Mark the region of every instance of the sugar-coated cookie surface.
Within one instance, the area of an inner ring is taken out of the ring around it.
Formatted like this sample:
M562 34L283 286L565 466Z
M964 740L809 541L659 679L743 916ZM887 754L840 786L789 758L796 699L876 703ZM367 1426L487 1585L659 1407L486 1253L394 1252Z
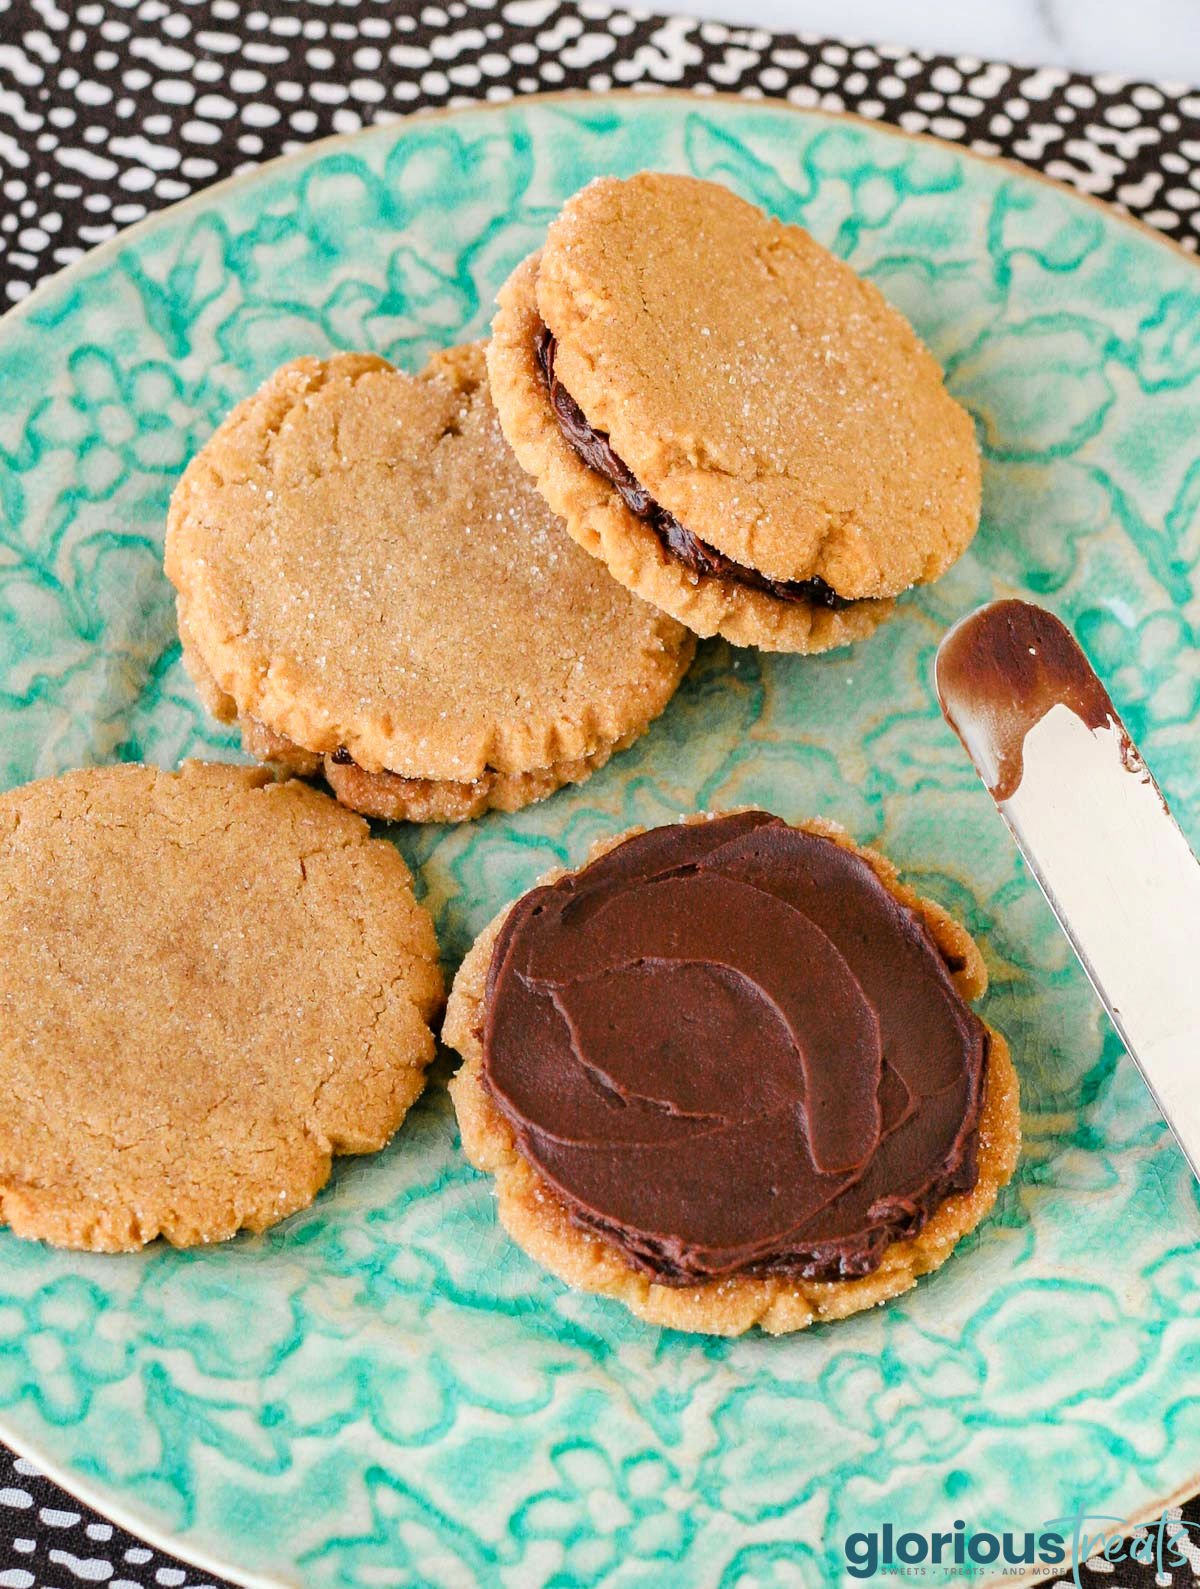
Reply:
M932 1206L923 1221L876 1251L870 1271L853 1270L854 1278L809 1279L794 1271L733 1273L696 1283L656 1279L657 1262L627 1254L622 1240L594 1230L521 1150L519 1137L528 1126L510 1121L499 1098L485 1045L506 1029L511 1058L516 1058L519 1090L522 1117L533 1104L534 1047L523 1060L512 1050L513 1022L491 1007L489 995L513 906L503 912L478 938L454 982L443 1035L465 1058L451 1085L465 1151L474 1164L496 1176L500 1218L517 1243L568 1283L617 1298L651 1322L708 1333L738 1334L756 1324L773 1334L792 1331L820 1319L841 1318L898 1294L945 1260L958 1240L985 1216L1015 1165L1020 1137L1017 1081L1006 1045L997 1032L986 1032L987 1054L982 1096L970 1108L974 1135L973 1176ZM922 942L934 947L956 993L937 995L965 1001L980 996L987 984L982 959L970 936L939 908L906 888L885 858L853 845L830 823L802 824L798 832L838 846L846 870L865 867L882 895L884 910L913 920L914 952ZM601 1153L594 1105L588 1105L590 1124L555 1125L555 1140L571 1153ZM574 940L616 901L606 874L602 903L565 907L584 911L563 950L574 966ZM675 1225L643 1226L650 1248L664 1242L676 1253ZM660 1063L666 1054L654 1041L649 1047L650 1070L640 1088L661 1086ZM752 1077L731 1075L729 1097L737 1112ZM629 834L596 848L587 864L621 853ZM698 1185L694 1164L663 1190L669 1200L685 1185ZM575 992L570 992L571 1031L590 1022ZM640 1133L618 1111L611 1128L635 1141ZM557 1086L545 1099L556 1121L565 1118ZM668 1138L692 1129L672 1112ZM758 1161L747 1160L747 1187L760 1181ZM561 885L586 874L555 873L546 883ZM912 995L899 988L892 996L898 1013ZM539 891L538 923L554 908ZM538 1027L530 1030L530 1043L542 1047L548 1036ZM659 1157L663 1175L671 1176L669 1150ZM697 1012L680 1009L683 1033ZM893 1074L879 1096L885 1100L896 1083ZM645 1191L634 1188L633 1201L645 1203ZM764 1108L773 1083L764 1076ZM548 974L539 959L537 978Z
M166 555L186 644L237 716L318 757L340 752L362 773L468 785L500 775L542 773L609 752L661 712L690 661L692 640L680 625L628 594L573 544L511 456L491 404L479 345L441 353L416 377L364 353L300 359L284 367L234 411L190 465L172 499Z
M610 481L582 460L565 437L552 410L534 348L542 323L536 304L537 255L520 265L502 288L487 354L490 383L506 436L515 455L574 538L589 553L601 561L616 581L702 636L719 634L734 644L781 651L819 652L865 638L892 612L890 600L861 600L839 611L805 601L784 603L761 591L722 579L699 578L666 550L652 528L630 510Z
M500 295L489 362L493 394L513 449L578 540L606 561L618 578L698 631L775 649L818 650L860 637L887 615L879 602L944 572L974 536L979 516L980 468L972 421L945 389L940 368L904 318L874 288L802 230L771 218L718 184L656 172L625 179L599 178L568 200L535 261L517 269ZM587 482L588 466L555 443L545 383L524 353L540 324L554 336L556 377L652 499L690 532L733 562L777 582L821 581L851 606L831 612L672 566L650 528L626 507L606 480Z
M407 867L393 846L371 838L366 823L300 782L274 783L263 770L190 763L174 774L138 766L92 768L0 794L0 1119L0 1224L56 1244L107 1251L136 1248L160 1235L178 1246L222 1240L242 1229L261 1230L308 1204L327 1178L333 1154L374 1152L387 1142L422 1089L434 1046L428 1024L443 994L432 922L414 898Z

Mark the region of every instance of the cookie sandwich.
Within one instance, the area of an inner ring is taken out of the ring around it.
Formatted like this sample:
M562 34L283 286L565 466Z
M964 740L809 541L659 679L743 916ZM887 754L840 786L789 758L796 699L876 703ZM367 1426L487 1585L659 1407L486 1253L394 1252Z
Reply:
M987 984L981 955L964 929L902 884L888 861L824 823L794 827L756 810L632 833L605 848L580 870L553 875L501 914L478 938L454 981L443 1036L464 1058L451 1086L467 1158L496 1178L500 1219L518 1244L567 1283L619 1299L645 1320L686 1330L733 1336L755 1325L776 1334L857 1312L904 1291L946 1259L956 1243L986 1215L1013 1169L1019 1146L1018 1085L1005 1042L969 1008Z
M456 822L495 808L511 811L587 776L642 733L667 703L691 660L694 640L684 627L623 589L575 545L510 454L490 399L480 345L440 353L415 377L365 353L298 359L281 369L233 412L188 467L172 498L165 565L175 588L184 659L206 703L220 719L239 723L248 752L306 777L322 772L340 801L360 812L385 819Z
M441 1006L442 987L433 928L394 846L371 838L366 822L300 781L275 782L264 769L188 764L177 774L138 766L91 768L0 794L0 1204L0 1221L19 1235L98 1252L134 1249L160 1236L179 1247L222 1240L242 1229L260 1231L307 1205L327 1179L333 1155L376 1151L389 1140L422 1090L435 1046L428 1022Z
M798 227L782 224L716 183L648 171L628 179L598 178L570 199L548 232L544 248L517 268L500 293L488 360L493 398L514 453L577 541L606 565L619 582L702 635L720 634L736 644L796 652L819 651L862 638L888 616L890 599L913 584L938 578L964 550L977 530L981 469L972 421L945 389L941 369L901 314L875 289Z

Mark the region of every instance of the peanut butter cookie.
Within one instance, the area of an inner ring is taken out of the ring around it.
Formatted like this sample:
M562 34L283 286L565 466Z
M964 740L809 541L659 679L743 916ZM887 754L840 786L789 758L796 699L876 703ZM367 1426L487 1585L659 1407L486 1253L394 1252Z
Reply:
M435 1047L428 1023L442 1001L432 921L415 900L405 863L389 843L371 838L366 822L300 782L275 783L264 770L189 763L178 774L131 766L86 769L0 794L0 1201L0 1220L22 1236L98 1251L131 1250L160 1236L179 1246L223 1240L241 1229L260 1231L308 1204L327 1179L333 1154L375 1152L386 1143L422 1090Z
M518 267L500 294L488 359L493 397L513 451L579 543L604 561L619 581L700 633L777 650L818 651L865 636L888 614L890 597L943 573L969 543L978 525L981 471L971 418L946 392L938 365L904 318L877 291L801 229L773 219L719 185L687 177L646 172L626 180L599 178L573 197L550 228L544 250Z
M467 1157L496 1177L500 1218L517 1243L568 1283L618 1298L644 1319L681 1329L731 1335L757 1325L774 1334L850 1314L898 1294L945 1260L958 1240L986 1215L1015 1166L1020 1137L1017 1081L1005 1042L968 1007L987 987L982 957L967 932L899 882L891 864L826 823L793 828L763 812L747 811L627 835L600 849L580 872L556 874L499 915L467 955L451 994L443 1035L465 1058L451 1085Z
M617 585L573 543L511 456L489 397L482 348L474 344L441 354L414 377L369 354L295 360L234 411L191 464L173 495L165 565L176 590L185 657L211 708L242 725L248 749L308 774L321 767L341 800L371 815L456 821L495 806L509 811L584 777L639 735L665 706L690 662L694 642L685 628Z

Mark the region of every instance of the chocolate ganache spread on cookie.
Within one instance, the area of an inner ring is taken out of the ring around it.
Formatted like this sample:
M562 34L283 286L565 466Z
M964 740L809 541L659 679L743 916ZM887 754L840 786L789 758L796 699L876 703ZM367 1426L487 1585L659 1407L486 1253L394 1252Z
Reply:
M631 1264L665 1285L685 1285L742 1274L791 1274L810 1279L854 1278L875 1270L889 1242L916 1233L945 1197L973 1186L988 1046L987 1030L964 1002L928 929L854 850L753 810L700 823L665 826L625 841L583 870L526 894L507 915L491 960L482 1033L484 1085L514 1130L519 1152L562 1199L574 1221L611 1242Z
M592 427L578 404L555 377L556 338L544 324L537 332L535 351L548 391L550 403L564 437L588 466L608 479L631 512L653 530L669 555L698 576L722 578L764 592L786 602L805 601L839 611L850 605L850 599L840 596L825 580L815 577L799 581L777 581L731 559L687 530L677 518L657 503L613 449L607 435Z

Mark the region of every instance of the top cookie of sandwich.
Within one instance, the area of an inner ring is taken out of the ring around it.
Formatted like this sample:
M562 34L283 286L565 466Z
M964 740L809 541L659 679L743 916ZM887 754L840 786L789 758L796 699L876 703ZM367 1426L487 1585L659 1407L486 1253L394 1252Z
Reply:
M313 753L343 752L363 769L428 779L471 780L490 770L520 773L605 749L646 724L667 702L687 664L690 642L685 630L620 587L569 539L512 458L488 395L481 347L472 344L437 356L413 377L370 354L301 359L285 366L234 411L189 466L172 500L165 563L179 594L181 623L198 660L241 715Z
M886 597L943 572L971 540L979 518L979 462L971 420L945 390L939 366L905 320L878 292L799 228L782 224L718 185L687 177L644 172L627 180L598 179L573 197L551 227L536 269L536 307L553 340L553 375L645 493L706 547L774 582L821 581L842 602ZM492 362L493 390L508 430L507 400Z

